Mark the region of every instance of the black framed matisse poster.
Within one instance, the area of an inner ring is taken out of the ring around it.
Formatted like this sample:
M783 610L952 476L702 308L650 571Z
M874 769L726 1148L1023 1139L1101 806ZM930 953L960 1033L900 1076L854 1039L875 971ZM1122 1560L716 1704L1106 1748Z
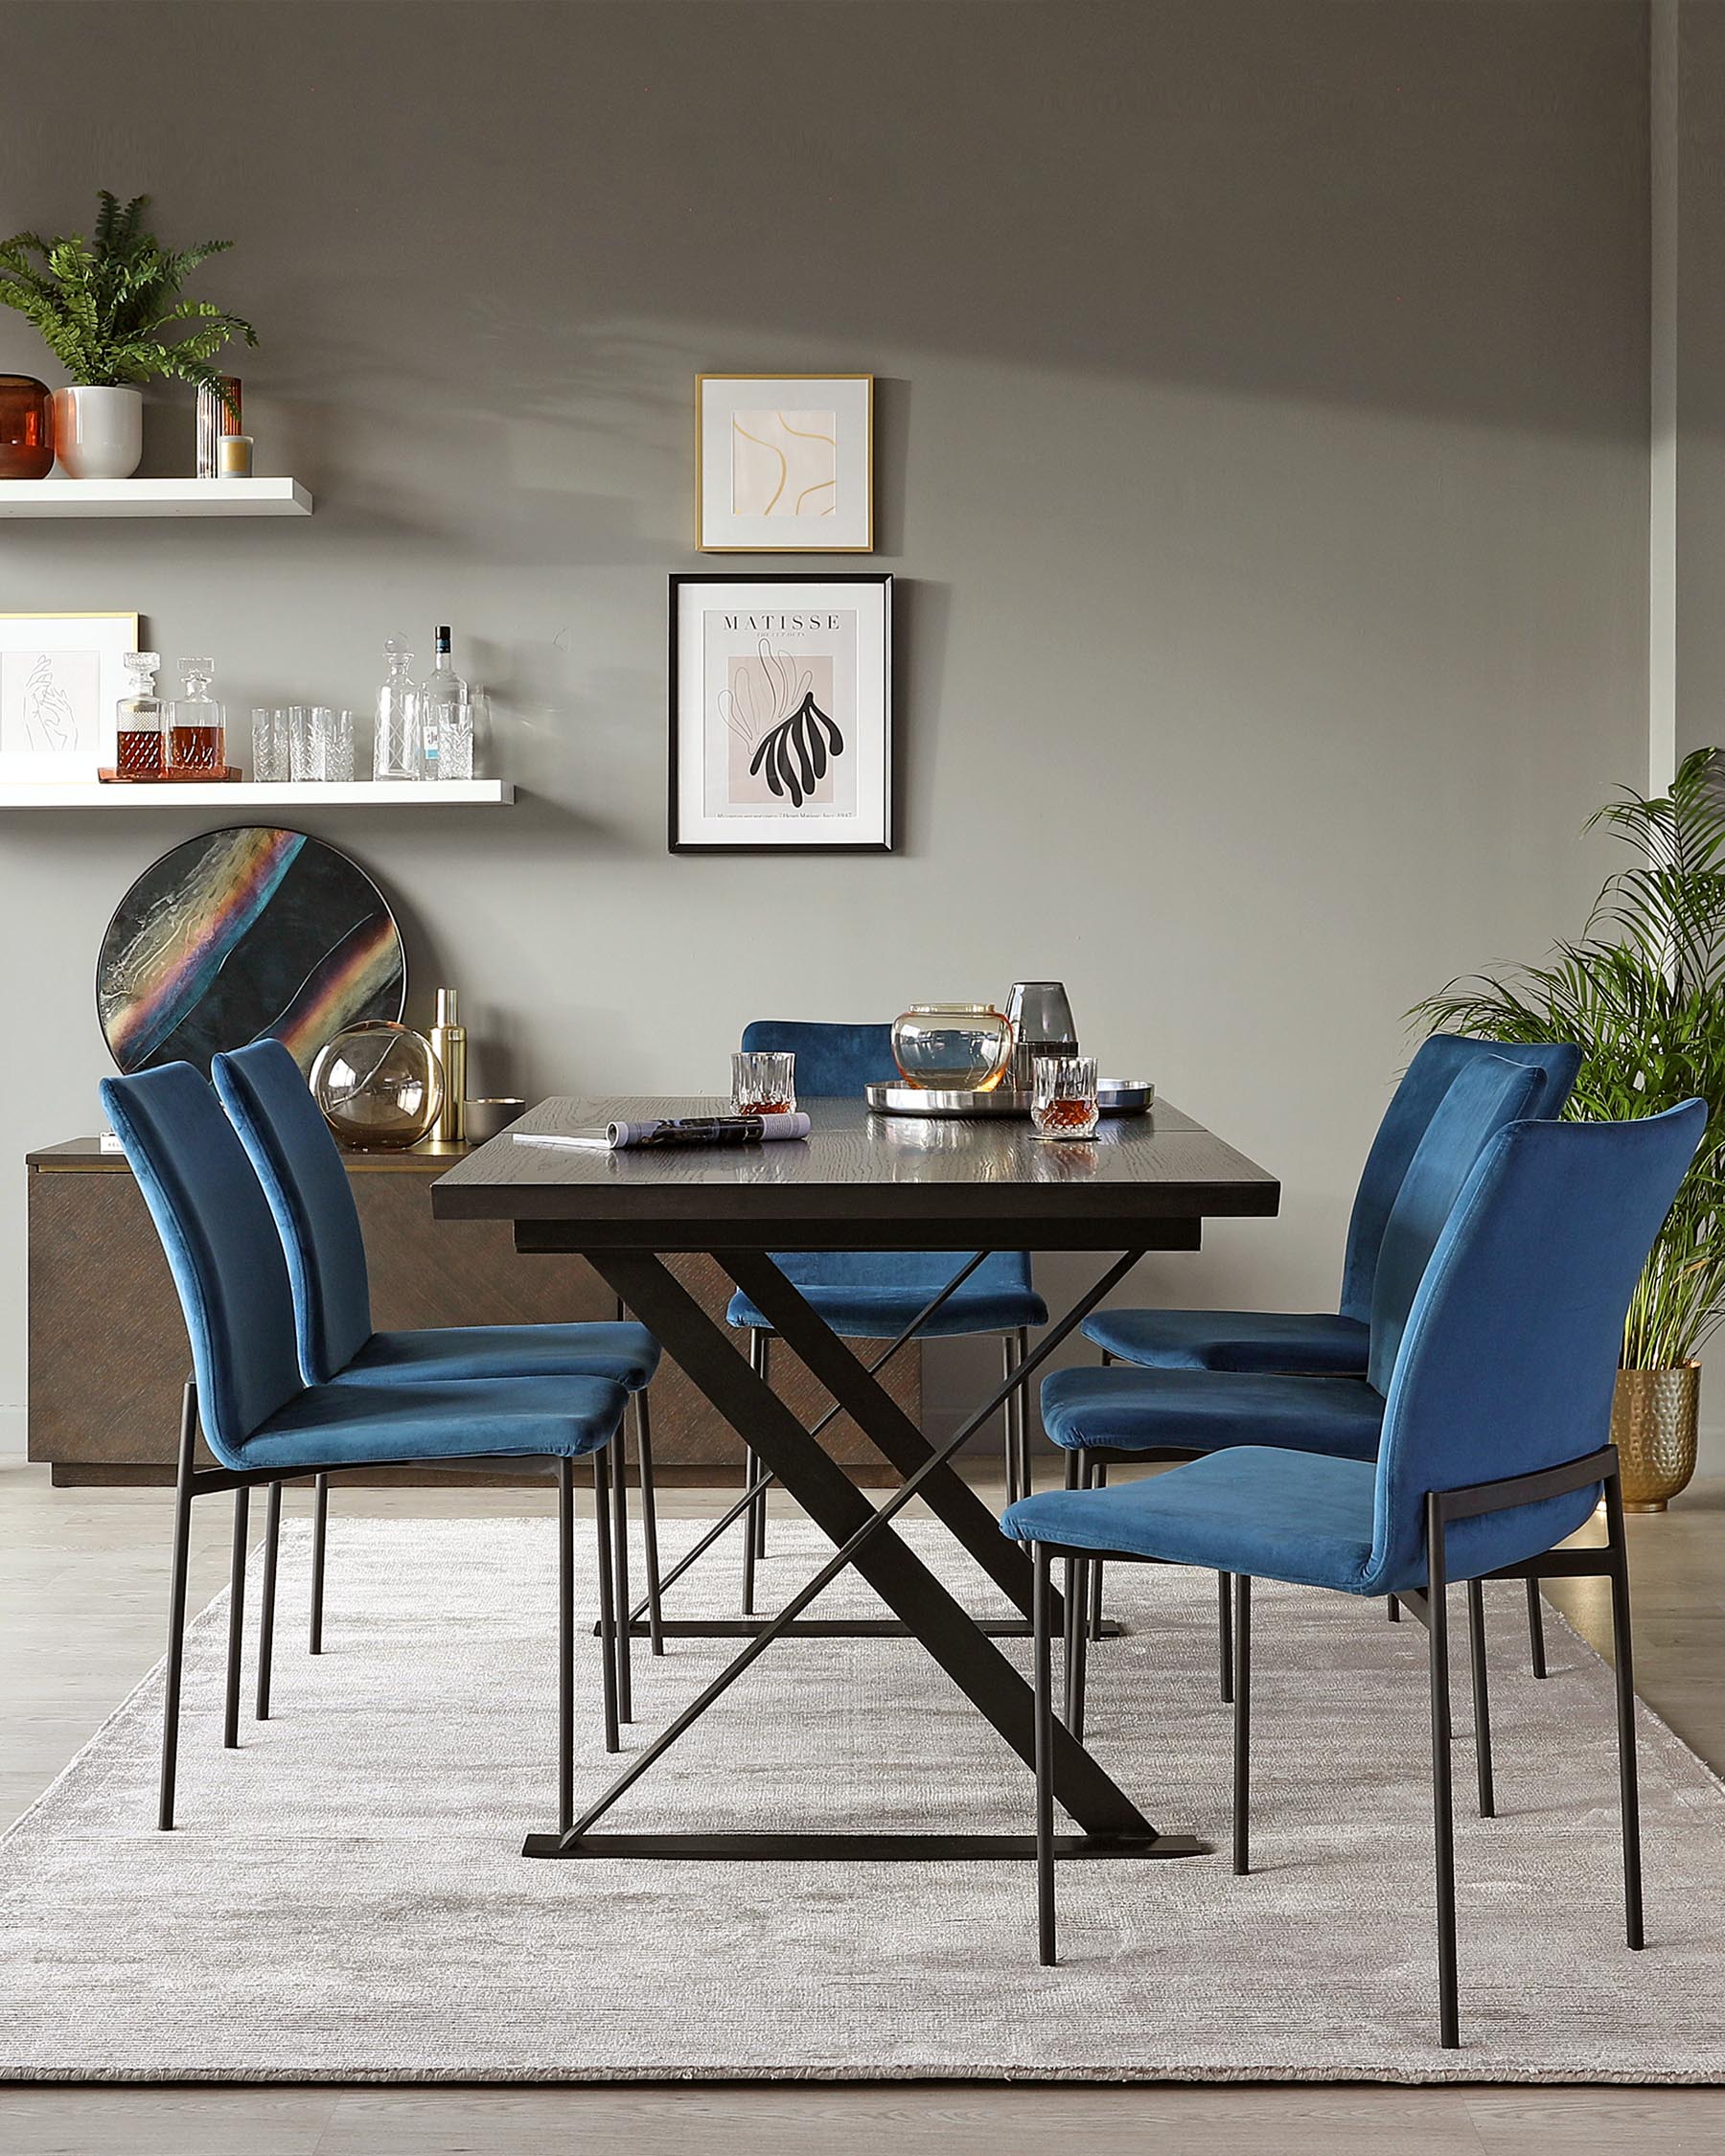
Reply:
M670 667L669 840L671 852L891 851L891 578L890 574L766 578L675 574L670 581Z

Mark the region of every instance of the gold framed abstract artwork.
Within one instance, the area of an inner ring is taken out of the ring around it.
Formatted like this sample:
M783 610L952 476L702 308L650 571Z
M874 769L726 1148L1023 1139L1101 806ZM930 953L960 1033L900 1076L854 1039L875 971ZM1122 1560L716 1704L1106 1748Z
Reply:
M873 376L862 375L705 376L697 377L697 546L707 552L869 552L873 546Z

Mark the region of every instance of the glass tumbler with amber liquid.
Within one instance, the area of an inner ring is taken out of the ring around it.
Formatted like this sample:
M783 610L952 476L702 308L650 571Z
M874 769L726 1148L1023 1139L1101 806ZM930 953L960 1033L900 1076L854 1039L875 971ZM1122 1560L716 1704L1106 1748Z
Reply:
M226 769L224 707L208 694L215 667L208 657L186 657L179 662L182 678L182 693L170 706L168 752L169 776L195 780L219 778Z
M732 1055L732 1112L737 1114L761 1115L794 1112L796 1107L794 1051L734 1051Z
M164 775L163 707L154 691L160 661L156 653L129 653L123 658L128 677L128 694L118 701L116 713L116 776L127 780L160 780Z
M1073 1056L1040 1056L1035 1061L1031 1119L1038 1136L1050 1139L1084 1140L1095 1136L1099 1116L1096 1064L1093 1058Z

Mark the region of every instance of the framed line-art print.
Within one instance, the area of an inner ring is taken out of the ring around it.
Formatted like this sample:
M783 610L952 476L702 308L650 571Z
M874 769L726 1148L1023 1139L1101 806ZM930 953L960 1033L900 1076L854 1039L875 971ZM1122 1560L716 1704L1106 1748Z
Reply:
M138 648L139 617L135 612L79 612L37 615L0 614L0 779L21 782L96 781L101 768L115 762L118 701L129 692L124 656Z
M707 552L869 552L873 545L873 376L862 375L707 376L697 377L697 546Z
M703 574L670 577L669 846L673 853L885 852L891 851L891 575L882 574L762 578Z

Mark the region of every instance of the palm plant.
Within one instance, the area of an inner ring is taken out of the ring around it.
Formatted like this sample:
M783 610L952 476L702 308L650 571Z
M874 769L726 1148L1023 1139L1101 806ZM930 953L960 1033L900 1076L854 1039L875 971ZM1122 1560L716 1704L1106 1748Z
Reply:
M166 250L141 223L150 197L141 195L124 205L103 189L93 238L72 235L50 241L24 231L0 243L0 301L26 314L76 384L113 387L161 376L218 390L221 378L213 361L236 334L255 348L259 339L249 323L208 301L181 298L180 287L194 269L233 242L216 240L180 251Z
M1686 757L1668 795L1646 800L1629 791L1594 816L1637 849L1638 864L1607 880L1578 942L1559 944L1547 964L1457 981L1411 1014L1438 1028L1515 1042L1568 1041L1582 1047L1582 1064L1566 1113L1572 1119L1627 1119L1654 1113L1698 1094L1711 1111L1706 1135L1643 1273L1626 1322L1621 1364L1630 1369L1672 1368L1691 1359L1725 1314L1725 751L1706 746Z

